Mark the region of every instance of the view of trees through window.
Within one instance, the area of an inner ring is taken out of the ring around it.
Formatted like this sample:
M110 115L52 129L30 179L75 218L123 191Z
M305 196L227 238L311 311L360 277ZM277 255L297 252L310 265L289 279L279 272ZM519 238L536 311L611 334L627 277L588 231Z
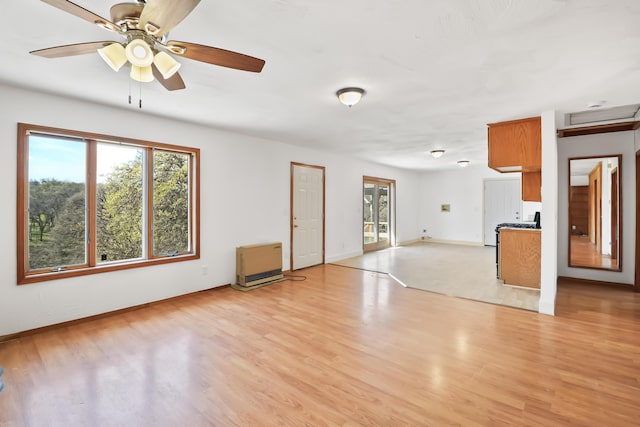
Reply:
M189 251L189 211L188 172L189 158L186 154L155 151L153 158L154 169L153 182L153 252L154 256L163 255L172 255Z
M97 259L98 263L142 258L143 254L143 162L144 150L138 148L100 143L97 146L97 205L96 209L97 229L96 233Z
M31 166L29 172L29 199L28 210L29 232L29 269L33 270L86 263L86 171L86 147L84 142L46 137L32 137L30 143L29 158ZM63 159L64 167L59 170L53 163L56 157Z
M27 225L28 271L42 270L53 271L70 267L184 254L191 251L190 154L146 147L31 134L28 139L28 166ZM87 168L91 142L95 145L95 169ZM92 232L95 236L95 260L89 259ZM152 168L152 186L147 185L148 168ZM90 231L92 214L96 231ZM91 193L95 193L95 200L88 200ZM86 177L96 176L92 184ZM146 249L150 243L153 251Z

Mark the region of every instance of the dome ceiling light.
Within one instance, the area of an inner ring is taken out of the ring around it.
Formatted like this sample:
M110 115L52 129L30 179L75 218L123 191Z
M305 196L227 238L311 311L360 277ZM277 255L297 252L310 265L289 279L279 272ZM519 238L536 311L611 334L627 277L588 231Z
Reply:
M360 101L365 92L363 89L355 87L347 87L349 88L344 88L337 91L336 94L341 103L349 107L351 107L356 104Z

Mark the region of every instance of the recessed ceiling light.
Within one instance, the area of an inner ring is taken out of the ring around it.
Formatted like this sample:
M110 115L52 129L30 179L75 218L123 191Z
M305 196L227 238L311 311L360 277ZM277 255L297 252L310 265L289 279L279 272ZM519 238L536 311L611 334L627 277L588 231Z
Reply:
M438 158L442 156L445 152L445 150L441 150L442 149L438 150L434 150L430 151L430 153L434 158Z
M467 167L469 165L470 161L466 160L461 160L457 162L458 166L463 167Z

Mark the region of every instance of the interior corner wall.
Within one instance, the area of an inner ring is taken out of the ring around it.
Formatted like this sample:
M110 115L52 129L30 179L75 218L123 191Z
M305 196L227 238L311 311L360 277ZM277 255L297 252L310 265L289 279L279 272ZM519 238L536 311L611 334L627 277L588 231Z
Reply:
M636 230L635 215L635 197L636 193L635 184L635 154L637 141L633 131L620 132L562 138L558 140L558 209L559 213L558 228L558 274L561 276L633 285L635 272L635 234ZM568 159L575 157L600 156L622 154L622 167L620 172L622 189L622 272L579 268L568 267L568 248L569 230L568 207L569 192L568 169Z
M382 166L323 151L298 147L278 142L221 131L208 127L150 115L128 106L116 108L0 85L0 136L4 154L0 159L1 197L8 208L0 213L6 236L0 243L0 336L103 313L231 283L235 280L235 248L241 245L280 240L283 244L283 269L289 269L290 238L290 163L295 162L323 166L326 170L325 258L327 262L362 253L362 175L374 176L397 180L397 241L417 240L419 202L415 196L419 190L419 175L414 172ZM197 260L145 267L16 286L16 186L17 126L18 122L195 147L201 149L201 258Z
M420 203L419 233L426 238L442 241L459 242L477 244L483 244L484 240L484 217L483 204L485 179L520 178L520 173L501 174L481 164L458 169L423 172L420 179L420 187L418 195ZM442 204L448 204L451 209L445 213L441 210Z

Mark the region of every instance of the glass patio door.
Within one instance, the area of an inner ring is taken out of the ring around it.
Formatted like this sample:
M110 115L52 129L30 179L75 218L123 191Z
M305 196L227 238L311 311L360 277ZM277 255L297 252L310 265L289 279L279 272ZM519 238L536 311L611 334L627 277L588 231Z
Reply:
M392 199L393 181L365 177L363 187L363 246L365 251L377 250L391 246L392 242L392 214L391 205Z

